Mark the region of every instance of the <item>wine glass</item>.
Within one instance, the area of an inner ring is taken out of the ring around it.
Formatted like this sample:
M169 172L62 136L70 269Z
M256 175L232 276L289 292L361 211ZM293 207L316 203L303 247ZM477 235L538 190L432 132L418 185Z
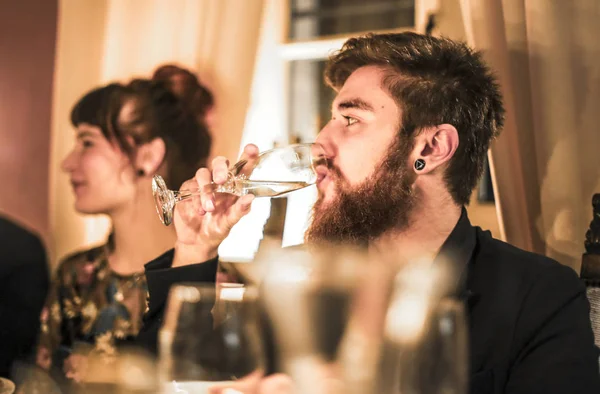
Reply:
M382 393L425 394L468 394L468 363L467 328L464 308L461 302L448 298L440 301L429 316L423 335L418 341L410 343L391 342L387 344L386 349L387 357L383 358L382 364L388 368L387 377L380 380L386 387L381 387L378 391Z
M227 193L239 196L250 194L260 197L277 197L290 192L304 188L313 184L317 181L317 166L327 166L327 161L322 145L315 143L291 145L266 151L260 154L256 160L240 160L229 170L227 182L220 185L213 182L199 189L174 191L168 189L164 180L161 176L157 175L153 177L152 187L157 211L163 224L168 225L172 223L175 204L197 195L205 193Z
M197 284L179 284L171 287L164 323L159 334L160 372L164 393L181 393L246 392L254 392L263 375L264 365L263 348L258 327L258 312L256 308L256 289L239 284L224 283L219 285Z
M394 291L387 313L384 345L380 363L381 367L378 393L428 394L466 394L468 390L468 328L463 302L446 294L446 290L439 291L448 283L448 278L435 272L435 266L425 267L421 266L398 274Z
M379 343L387 304L385 278L380 274L379 265L371 265L364 252L353 248L321 244L318 248L289 248L264 251L259 263L266 264L265 274L261 288L261 298L272 326L275 350L276 368L289 374L295 385L296 393L303 394L338 393L351 394L355 393L368 394L374 376L369 373L377 367L377 353L373 358L367 349L376 349Z

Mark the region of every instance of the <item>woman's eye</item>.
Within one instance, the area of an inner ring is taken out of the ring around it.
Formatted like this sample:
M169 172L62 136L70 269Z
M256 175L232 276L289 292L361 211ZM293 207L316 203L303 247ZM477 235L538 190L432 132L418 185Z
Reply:
M346 126L350 126L356 123L357 121L357 119L347 116L343 116L343 117L346 121Z
M93 145L92 141L91 141L86 140L82 141L82 146L85 148L89 148L93 146Z

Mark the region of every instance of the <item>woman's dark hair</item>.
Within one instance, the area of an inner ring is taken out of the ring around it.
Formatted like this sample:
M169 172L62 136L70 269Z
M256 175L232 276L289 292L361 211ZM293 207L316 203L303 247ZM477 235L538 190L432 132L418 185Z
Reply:
M204 117L209 109L213 107L214 103L214 99L212 93L203 85L199 82L197 76L188 70L171 64L167 64L159 67L155 70L152 79L156 81L164 82L170 89L173 92L188 105L190 110L198 116L203 121Z
M106 138L117 142L122 150L133 156L138 146L158 138L162 139L166 146L165 162L166 166L165 180L169 188L178 189L185 180L192 178L199 167L205 167L211 148L211 136L206 126L183 96L176 95L164 81L156 81L148 79L134 79L128 85L113 84L94 90L83 97L74 107L71 116L71 122L76 127L82 123L86 123L99 127ZM120 116L124 106L129 103L133 104L132 111L125 117Z
M110 104L113 97L123 90L123 85L117 83L114 83L92 90L83 96L74 106L71 111L70 118L72 124L75 128L84 123L98 127L102 130L103 134L107 136L108 124L108 116Z

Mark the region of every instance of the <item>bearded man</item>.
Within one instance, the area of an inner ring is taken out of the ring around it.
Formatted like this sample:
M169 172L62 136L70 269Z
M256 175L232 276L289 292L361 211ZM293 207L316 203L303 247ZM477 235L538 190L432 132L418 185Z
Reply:
M490 234L470 224L465 207L483 171L485 158L491 141L503 129L504 109L498 84L479 53L459 42L411 33L364 36L348 40L340 52L330 58L325 77L338 94L332 105L332 118L318 135L317 142L324 147L330 165L319 168L319 197L314 209L313 221L305 236L309 243L332 242L364 246L371 250L384 250L405 258L451 256L457 272L462 273L457 291L465 301L469 322L471 392L521 394L600 393L597 349L594 345L585 290L573 270L546 257L526 252L494 239ZM146 270L150 295L150 310L144 335L154 336L160 323L168 287L177 281L208 280L215 271L218 247L234 224L249 211L253 196L249 195L236 199L229 196L207 194L177 206L174 221L178 237L174 251L148 264ZM202 167L182 188L195 189L211 182L225 183L229 162L219 156L212 162L212 171ZM256 146L247 146L243 156L252 161L258 154Z

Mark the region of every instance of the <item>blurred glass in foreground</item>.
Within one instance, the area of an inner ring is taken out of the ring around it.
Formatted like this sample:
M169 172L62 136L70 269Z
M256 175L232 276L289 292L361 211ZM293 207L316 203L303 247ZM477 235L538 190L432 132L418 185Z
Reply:
M255 289L239 284L221 284L217 286L213 284L182 284L173 286L170 291L164 323L159 335L160 367L161 385L164 393L210 393L233 392L251 393L256 391L264 372L264 362L263 349L258 328L257 301Z
M295 384L297 393L323 393L466 394L468 348L464 312L460 302L447 297L453 279L441 264L434 264L430 261L404 262L394 256L369 253L359 250L333 246L315 248L274 250L261 256L266 267L261 296L274 331L279 368L291 376Z
M390 291L385 282L384 266L377 264L369 266L365 253L356 249L332 247L331 248L274 250L261 256L266 267L261 296L273 328L279 369L290 375L295 383L298 393L369 393L374 380L380 344L382 338L384 317Z

